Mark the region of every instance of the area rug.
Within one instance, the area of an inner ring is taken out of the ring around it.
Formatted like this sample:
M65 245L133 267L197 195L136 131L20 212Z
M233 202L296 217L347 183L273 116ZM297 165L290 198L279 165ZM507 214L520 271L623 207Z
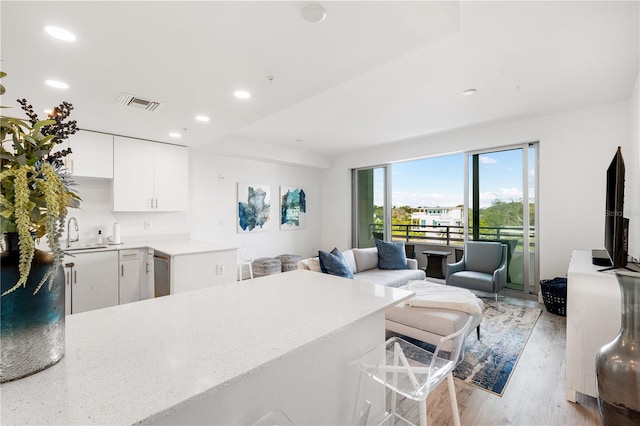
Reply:
M453 373L456 378L497 395L502 396L511 375L535 325L542 311L541 309L514 305L498 301L483 299L485 305L481 327L481 340L477 339L475 330L465 339L465 353L463 361L457 366ZM430 347L426 343L403 337L415 344L422 347Z

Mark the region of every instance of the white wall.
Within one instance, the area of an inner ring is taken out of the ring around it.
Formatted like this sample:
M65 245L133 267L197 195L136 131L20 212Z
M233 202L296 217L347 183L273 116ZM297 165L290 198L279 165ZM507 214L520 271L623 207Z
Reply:
M137 212L111 212L111 179L76 178L76 190L82 199L79 209L69 209L68 217L76 217L79 225L80 235L81 240L94 243L98 230L101 230L105 238L112 234L113 222L117 221L120 225L122 238L125 242L129 241L152 240L168 234L189 234L189 226L186 212L163 213L151 212L147 213ZM149 221L151 226L149 230L144 229L144 221Z
M330 249L336 246L343 250L350 247L351 223L350 168L359 167L447 153L501 146L528 141L540 140L540 227L541 279L564 274L573 248L588 250L603 246L604 173L617 145L622 145L627 167L625 214L631 221L630 255L640 258L640 170L639 75L629 101L608 104L547 116L487 125L385 145L341 157L327 170L220 156L190 150L190 212L168 213L114 213L110 211L110 180L79 179L77 188L82 198L81 209L70 209L70 215L78 218L81 239L89 241L94 238L100 228L105 236L110 235L114 220L120 223L124 240L153 239L165 234L190 234L195 239L250 247L255 257L292 253L308 256L315 254L318 249ZM262 183L271 185L273 226L269 232L238 234L236 225L237 205L236 182ZM280 231L277 225L279 185L304 186L308 196L308 221L306 229L298 231ZM144 230L144 221L151 221L151 230ZM218 175L225 176L223 181L218 181Z
M319 169L227 157L190 150L190 220L191 238L215 243L232 244L238 247L246 246L256 258L265 256L271 257L283 254L297 254L308 257L319 249L320 231L320 195L319 186L320 174ZM271 189L271 229L267 232L237 233L237 186L238 182L269 185ZM307 223L305 229L283 231L279 229L279 185L304 187L307 197Z
M625 215L630 218L630 227L629 254L640 260L640 73L639 71L630 99L630 145L629 156L625 155L626 177L625 206Z
M605 172L619 144L624 153L630 152L629 102L623 101L551 115L468 128L427 137L422 137L352 153L336 160L332 168L322 172L322 245L325 249L334 247L345 248L350 247L350 169L433 155L509 145L531 141L540 141L540 177L539 223L540 277L565 276L572 249L590 250L604 247L604 227ZM637 180L627 182L627 193L640 191L640 186ZM634 224L640 224L640 217L631 217ZM637 240L631 250L638 252Z

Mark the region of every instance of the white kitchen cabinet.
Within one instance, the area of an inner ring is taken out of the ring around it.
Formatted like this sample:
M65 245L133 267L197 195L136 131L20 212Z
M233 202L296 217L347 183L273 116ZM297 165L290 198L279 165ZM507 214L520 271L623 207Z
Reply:
M171 257L170 275L171 275L170 282L171 294L200 289L220 284L228 283L236 281L237 268L237 260L236 249L219 251L189 254L174 256Z
M72 279L72 275L73 259L69 256L65 256L63 263L64 268L65 280L65 315L69 315L72 313L71 308L71 297L72 289L71 291Z
M113 135L88 131L80 131L69 138L69 142L72 152L67 158L66 163L69 170L72 175L78 177L113 178Z
M114 143L113 211L182 211L187 209L188 199L188 152L186 147L115 136Z
M154 210L161 211L183 211L188 209L188 148L180 146L161 144L154 144L154 187L155 205Z
M118 251L105 251L103 252L75 253L72 258L73 266L70 267L71 293L71 313L74 314L86 311L117 305L119 301L118 292Z
M119 250L119 275L118 279L119 287L119 304L123 304L138 301L140 300L140 255L138 249L129 249L127 250Z

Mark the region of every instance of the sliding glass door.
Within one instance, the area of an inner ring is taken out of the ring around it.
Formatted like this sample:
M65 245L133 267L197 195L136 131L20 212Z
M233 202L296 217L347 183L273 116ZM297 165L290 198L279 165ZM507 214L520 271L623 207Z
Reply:
M498 241L508 246L508 276L507 289L524 294L537 294L538 268L536 245L536 186L537 144L531 143L500 150L467 153L468 172L468 226L467 239L475 240Z
M354 170L352 178L353 192L353 204L352 208L354 213L353 240L353 246L362 248L375 246L375 239L388 239L390 221L388 181L389 177L388 166L384 165L374 167Z
M464 154L464 167L460 158L455 155L417 161L398 167L398 175L409 174L411 185L404 182L401 175L397 180L396 206L392 206L391 168L396 165L383 165L353 170L352 179L352 247L372 247L376 238L426 245L445 245L450 248L461 248L462 239L500 241L508 246L508 277L507 290L513 295L536 295L538 290L538 254L536 249L537 185L538 142L515 145L499 149L470 152ZM439 170L432 179L420 178L424 173L419 167L428 167L434 171L440 162L449 166ZM460 182L465 181L464 207L462 207L460 186L452 185L456 180L456 166ZM415 182L428 181L423 187L415 187ZM392 219L392 207L396 214Z

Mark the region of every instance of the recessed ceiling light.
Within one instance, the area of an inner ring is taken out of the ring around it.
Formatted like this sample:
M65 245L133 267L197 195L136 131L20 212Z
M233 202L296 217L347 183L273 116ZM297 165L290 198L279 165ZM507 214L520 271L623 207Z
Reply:
M66 83L55 80L46 80L45 83L50 86L56 88L62 89L66 89L69 87Z
M54 26L46 26L44 29L48 34L57 39L70 42L76 41L76 36L72 33L65 29Z
M323 21L326 17L326 11L322 5L316 4L307 4L301 9L301 14L304 20L311 23L318 23Z
M175 132L171 132L170 134L169 132L169 136L173 138L181 138L182 135L179 133Z
M198 121L203 122L209 122L210 120L211 119L207 116L202 115L198 115L194 118Z
M251 95L249 92L242 90L238 90L234 92L234 96L239 99L247 99L251 97Z
M476 93L476 89L472 88L470 89L464 90L461 95L468 96L472 95Z

